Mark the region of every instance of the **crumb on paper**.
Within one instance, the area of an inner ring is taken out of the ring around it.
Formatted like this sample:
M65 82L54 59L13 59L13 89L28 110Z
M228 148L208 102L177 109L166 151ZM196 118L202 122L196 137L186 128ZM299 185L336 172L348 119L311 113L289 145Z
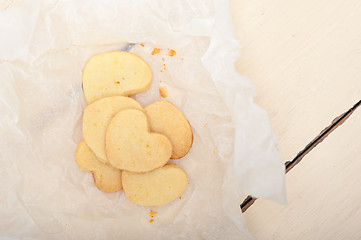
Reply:
M213 151L213 154L216 154L216 151Z
M118 81L114 82L117 84L120 84L120 82Z
M179 199L181 199L181 196L179 196Z
M206 124L205 122L204 127L207 127L207 123Z
M139 44L143 47L144 47L144 44L143 43Z
M183 60L183 58L180 59Z
M151 224L154 220L155 219L150 219L149 221Z
M175 51L171 49L170 49L167 55L172 57L172 56L176 55L176 51Z
M163 68L162 70L159 71L162 72L163 72Z
M161 97L166 98L168 96L167 91L168 90L164 87L160 87L159 90L159 94L160 92Z
M152 55L159 54L161 50L162 49L157 48L154 48L151 54Z
M149 214L150 214L151 217L154 217L155 214L156 216L157 212L156 211L150 210Z
M162 61L164 61L164 57L163 56Z

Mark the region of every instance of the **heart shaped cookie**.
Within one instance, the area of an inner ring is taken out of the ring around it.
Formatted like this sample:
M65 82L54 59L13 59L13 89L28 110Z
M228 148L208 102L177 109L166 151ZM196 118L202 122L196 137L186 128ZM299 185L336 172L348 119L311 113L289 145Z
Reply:
M190 149L192 145L193 140L193 136L191 127L188 121L185 117L174 105L167 101L161 100L149 105L145 108L145 112L148 118L151 130L155 132L161 133L169 138L172 144L172 159L178 159L186 155Z
M92 172L94 181L99 190L106 192L116 192L122 188L121 177L121 171L107 164L101 163L96 156L90 149L84 141L81 141L78 145L75 156L75 160L79 167L83 170Z
M140 205L147 206L159 206L164 205L174 200L181 195L184 191L187 185L187 175L183 169L176 165L166 165L162 167L146 173L134 173L126 171L123 171L122 177L123 189L128 199L132 202Z
M150 86L152 79L152 73L150 68L146 62L138 56L132 53L120 51L113 51L96 55L90 58L83 71L83 86L84 94L88 103L91 103L99 99L106 97L119 95L123 96L127 96L141 92L148 88Z
M131 98L127 97L117 96L112 97L104 98L94 102L86 107L84 111L83 118L83 136L86 143L99 159L101 161L104 163L108 163L105 151L105 138L106 130L110 122L114 115L120 111L125 109L132 108L138 109L143 111L142 106L135 100Z
M106 132L106 140L105 145L107 157L110 164L119 169L135 172L147 172L165 165L172 153L172 145L168 138L161 134L150 132L146 115L142 111L135 109L126 109L116 114L110 123Z

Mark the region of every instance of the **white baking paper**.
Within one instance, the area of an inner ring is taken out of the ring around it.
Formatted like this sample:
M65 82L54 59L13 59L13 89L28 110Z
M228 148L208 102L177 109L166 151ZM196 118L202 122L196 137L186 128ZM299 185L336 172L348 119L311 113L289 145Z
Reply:
M281 203L285 201L284 182L284 166L277 151L276 142L266 113L253 102L255 91L251 82L237 73L233 65L239 57L240 47L235 37L227 0L213 0L171 1L162 0L146 1L111 0L107 1L84 0L72 1L68 0L58 1L24 0L20 6L0 11L0 236L12 239L24 238L31 239L247 239L252 237L248 232L239 206L245 194L277 201ZM74 160L74 153L78 142L82 140L81 117L86 104L82 91L81 77L83 68L90 57L96 54L116 49L129 51L139 55L151 66L153 73L153 83L147 91L135 96L144 106L160 99L158 88L164 86L169 94L165 99L173 103L184 113L191 123L194 135L193 147L185 158L171 161L186 169L190 183L180 198L163 207L140 207L130 202L122 192L112 193L103 193L96 188L90 173L80 170ZM151 54L155 47L161 49L159 54ZM167 55L170 49L177 53L173 56ZM158 212L152 218L150 210Z

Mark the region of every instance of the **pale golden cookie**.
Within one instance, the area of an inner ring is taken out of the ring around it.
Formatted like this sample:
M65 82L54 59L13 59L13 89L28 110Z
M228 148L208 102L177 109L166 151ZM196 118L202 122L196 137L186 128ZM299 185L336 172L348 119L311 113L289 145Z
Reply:
M101 161L104 163L108 163L105 151L105 138L106 130L110 122L114 115L122 110L130 108L135 108L143 111L142 106L136 101L128 97L116 96L101 99L87 106L84 112L83 119L83 136L86 143L99 159Z
M135 109L128 109L120 112L113 118L108 127L106 134L106 143L105 145L107 157L110 164L119 169L135 172L146 172L162 166L166 164L170 157L172 152L172 145L168 138L161 134L150 132L146 115L142 111Z
M121 174L121 170L115 168L107 164L101 163L96 156L90 149L84 141L81 141L78 145L75 156L75 160L79 167L83 170L92 172L94 181L98 189L104 192L115 192L122 189Z
M88 103L91 103L99 99L106 97L119 95L123 96L127 96L145 91L150 86L152 79L152 73L150 68L144 60L132 53L120 51L112 51L91 57L84 69L83 74L83 86L84 94Z
M193 136L191 127L188 121L185 117L174 105L169 102L161 100L149 105L145 109L146 114L152 131L157 132L163 134L169 138L172 144L173 151L171 158L174 159L178 159L186 155L190 149L192 145L193 140Z
M183 169L176 165L167 165L146 173L134 173L126 171L123 171L122 177L123 189L128 199L132 202L140 205L147 206L159 206L164 205L174 200L181 195L184 191L187 185L187 175Z

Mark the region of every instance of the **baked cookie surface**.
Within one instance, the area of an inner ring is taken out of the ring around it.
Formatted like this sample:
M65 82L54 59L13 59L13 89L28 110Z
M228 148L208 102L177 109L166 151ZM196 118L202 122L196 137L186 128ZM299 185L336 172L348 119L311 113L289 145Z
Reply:
M101 161L104 163L108 163L105 151L105 138L106 130L111 120L115 114L121 111L129 108L133 108L138 109L143 111L142 106L137 101L133 99L128 97L119 96L110 97L101 99L87 106L84 111L83 118L83 136L86 143L99 159Z
M110 164L119 169L135 172L147 172L165 165L170 158L172 151L172 146L170 140L162 134L150 132L148 121L144 112L136 109L126 109L116 114L109 124L106 134L105 148L107 157Z
M83 78L82 76L84 96L89 104L99 99L106 97L119 95L122 96L127 96L145 91L150 86L152 79L152 73L148 64L138 56L132 53L121 51L113 51L96 55L90 58L83 71Z
M187 185L187 175L183 169L176 165L170 164L146 173L134 173L126 171L123 171L122 179L123 185L123 189L128 199L132 202L139 205L148 206L159 206L164 205L174 200L181 195L184 191Z
M78 145L75 155L75 160L79 167L83 170L92 172L93 176L94 182L98 189L104 192L115 192L122 189L121 176L121 171L107 164L100 162L96 156L87 145L85 141L81 141Z
M145 107L145 112L148 118L151 130L155 132L161 133L169 138L172 144L172 159L178 159L183 157L187 154L190 149L192 145L193 139L193 135L191 127L188 121L185 117L174 105L169 102L164 100L161 100L156 102Z

